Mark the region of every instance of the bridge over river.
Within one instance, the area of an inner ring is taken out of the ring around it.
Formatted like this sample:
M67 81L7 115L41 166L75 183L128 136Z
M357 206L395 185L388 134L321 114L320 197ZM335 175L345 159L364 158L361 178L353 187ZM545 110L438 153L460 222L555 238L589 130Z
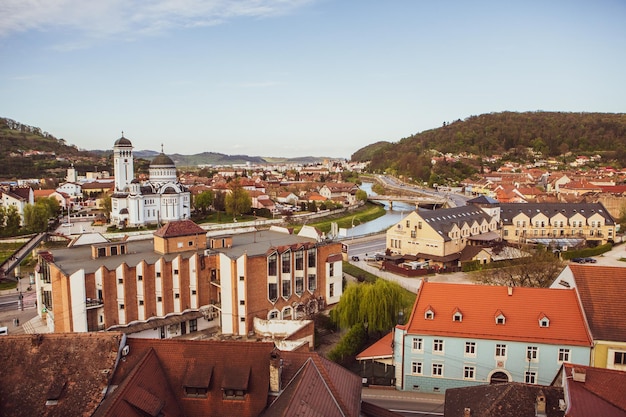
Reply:
M368 196L368 200L375 201L387 201L392 209L393 202L402 202L406 203L415 204L416 208L420 207L425 208L432 209L441 208L447 204L447 200L443 198L439 198L424 196L411 196L389 195L377 195L373 196Z

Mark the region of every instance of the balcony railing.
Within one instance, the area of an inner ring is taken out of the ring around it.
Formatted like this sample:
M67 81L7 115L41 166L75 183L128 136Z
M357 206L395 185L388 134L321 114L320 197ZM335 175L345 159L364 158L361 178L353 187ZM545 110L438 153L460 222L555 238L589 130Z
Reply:
M103 304L103 300L99 299L86 298L86 307L87 309L101 307Z

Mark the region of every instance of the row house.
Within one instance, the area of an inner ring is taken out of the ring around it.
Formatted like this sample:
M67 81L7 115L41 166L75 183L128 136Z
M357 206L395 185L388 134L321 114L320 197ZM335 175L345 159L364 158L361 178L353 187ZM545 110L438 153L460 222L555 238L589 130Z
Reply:
M567 266L555 280L551 287L563 289L575 289L579 297L589 330L593 339L593 348L590 365L599 368L604 368L621 371L626 371L626 325L620 318L626 314L626 308L623 297L623 289L626 284L626 268L620 267L593 265L581 265L572 263Z
M614 219L601 203L504 203L500 205L502 225L502 239L509 242L518 243L527 243L537 242L537 239L557 241L559 239L576 239L578 243L587 242L594 242L598 244L604 244L614 239L617 227Z
M408 324L395 327L393 338L393 360L396 376L396 388L404 391L443 392L447 389L506 382L549 385L564 363L588 365L592 341L575 291L543 288L510 287L424 282L419 291Z
M488 212L474 205L465 206L429 211L413 211L398 223L388 229L386 233L386 249L395 254L416 256L419 260L429 260L434 264L442 266L457 266L461 258L461 252L469 245L477 245L500 239L498 209Z
M36 271L37 299L40 315L45 319L50 332L86 332L102 330L122 331L135 337L168 338L215 327L227 334L247 335L253 328L254 319L301 319L339 301L342 293L341 244L323 241L311 227L305 227L297 236L282 228L207 239L205 230L189 220L169 222L155 232L152 239L109 241L98 234L83 234L68 247L39 253Z

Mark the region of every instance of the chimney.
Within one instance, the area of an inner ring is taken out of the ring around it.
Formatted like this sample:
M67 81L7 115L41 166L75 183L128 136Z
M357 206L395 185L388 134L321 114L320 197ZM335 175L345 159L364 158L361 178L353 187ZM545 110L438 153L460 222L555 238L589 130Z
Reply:
M536 416L540 416L544 417L547 416L546 411L546 399L544 393L540 390L537 395L536 400Z
M464 408L464 410L463 417L470 417L471 415L471 409L468 407Z
M508 288L507 286L507 292L508 296L512 296L513 292L513 287L509 286Z
M281 389L282 359L277 351L273 351L270 355L270 393L280 393Z

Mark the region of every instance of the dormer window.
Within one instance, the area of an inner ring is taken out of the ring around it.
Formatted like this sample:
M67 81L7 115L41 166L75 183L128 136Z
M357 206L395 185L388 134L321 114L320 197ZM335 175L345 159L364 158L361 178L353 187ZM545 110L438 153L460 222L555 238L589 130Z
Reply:
M424 316L426 320L433 320L434 318L434 310L429 306L428 306L425 311Z
M542 313L539 318L539 327L545 328L549 327L549 319L546 315Z
M499 325L504 325L506 321L506 319L502 312L499 309L496 313L495 320L496 324Z
M462 322L463 315L462 315L461 311L457 308L454 313L453 316L453 321L456 322Z

